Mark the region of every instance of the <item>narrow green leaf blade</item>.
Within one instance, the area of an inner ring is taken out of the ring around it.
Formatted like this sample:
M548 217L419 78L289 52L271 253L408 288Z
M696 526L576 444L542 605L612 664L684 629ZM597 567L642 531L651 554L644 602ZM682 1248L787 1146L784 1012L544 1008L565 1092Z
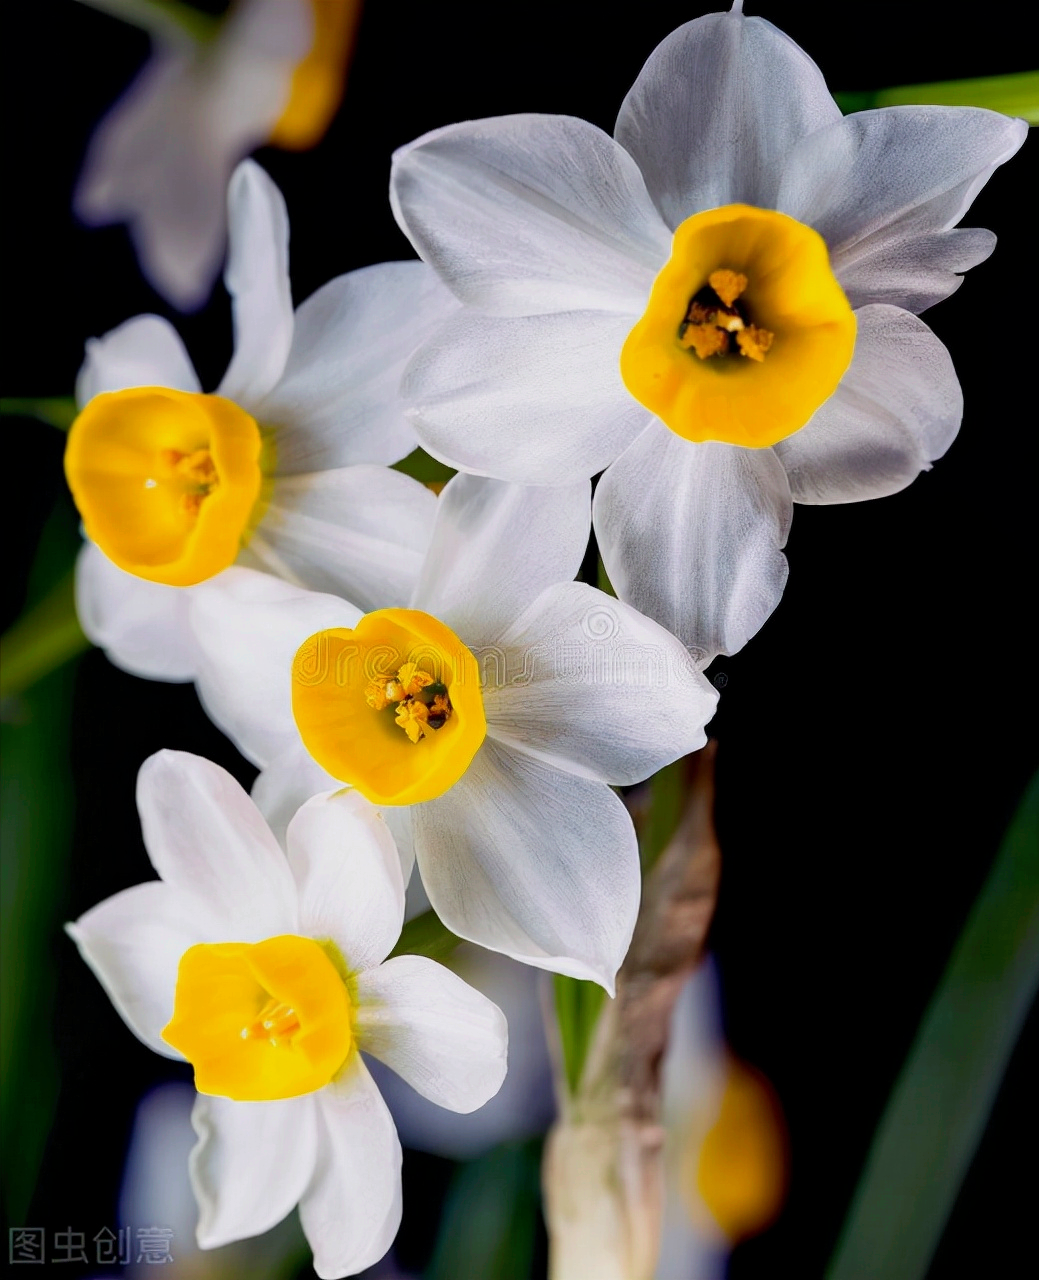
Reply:
M34 417L64 432L68 430L77 416L77 407L74 397L46 397L42 398L8 397L0 398L0 416L10 416Z
M410 954L419 955L439 961L449 956L462 941L445 927L434 911L430 909L406 922L398 942L391 952L391 957Z
M1024 119L1031 125L1039 124L1039 70L996 76L899 86L873 91L844 91L833 95L844 114L875 108L899 105L939 105L981 107Z
M923 1280L996 1096L1005 1068L1039 983L1039 774L1028 789L957 944L882 1118L828 1275L829 1280Z

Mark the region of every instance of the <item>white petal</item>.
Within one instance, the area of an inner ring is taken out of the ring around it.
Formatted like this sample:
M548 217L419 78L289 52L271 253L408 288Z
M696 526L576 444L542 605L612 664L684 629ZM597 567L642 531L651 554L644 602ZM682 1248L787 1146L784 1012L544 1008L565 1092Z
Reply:
M678 639L636 610L585 584L573 582L547 588L499 640L507 671L516 673L498 683L485 682L484 703L489 735L561 768L617 785L632 784L706 743L705 724L714 712L718 696Z
M178 967L185 950L202 941L227 940L220 937L219 920L197 898L157 880L128 888L99 904L65 928L104 987L118 1013L137 1037L153 1051L180 1061L182 1055L161 1039L161 1031L172 1018Z
M188 1160L191 1183L199 1207L198 1242L203 1249L220 1247L231 1242L262 1234L282 1220L298 1204L314 1172L318 1148L318 1104L314 1095L268 1102L237 1102L227 1098L199 1095L192 1113L192 1122L199 1139Z
M295 740L260 772L253 785L251 796L279 842L284 844L288 825L299 809L314 796L341 788L343 784L321 768L306 750L297 734Z
M364 611L408 604L431 536L438 502L426 485L388 467L360 465L335 470L277 478L260 527L240 556L239 563L258 567L299 585L345 597Z
M440 496L433 539L411 606L433 614L451 627L470 648L475 648L478 661L495 661L497 636L550 584L572 580L581 566L590 533L590 484L585 480L560 489L527 487L461 474L451 479Z
M829 243L833 268L853 306L882 301L918 312L949 295L961 282L959 274L988 257L995 240L989 233L970 230L951 232L995 169L1017 151L1027 134L1026 122L981 109L932 106L900 106L853 114L803 141L789 161L776 207L814 226Z
M356 1024L359 1046L391 1067L419 1093L439 1105L463 1114L476 1110L497 1093L506 1075L508 1030L505 1018L498 1006L446 968L420 955L398 956L359 977Z
M308 298L296 313L295 332L284 375L257 411L265 425L276 428L276 468L281 476L364 463L394 463L416 448L414 433L404 418L399 395L400 374L412 353L459 304L425 264L413 261L378 264L337 277Z
M141 386L159 386L190 392L199 392L200 384L182 340L169 322L155 315L141 315L125 322L100 338L89 339L85 346L85 359L76 378L76 402L81 408L97 394Z
M95 544L87 542L77 557L75 584L76 609L82 629L92 643L103 649L111 662L123 670L143 678L176 682L193 680L196 668L196 650L189 620L190 590L150 582L127 573L112 563Z
M398 941L404 918L404 886L400 862L393 838L379 811L358 792L344 789L312 798L298 812L287 827L287 856L298 888L300 929L305 936L333 941L351 972L360 972L380 963Z
M252 800L225 769L190 753L163 750L146 759L138 774L137 799L145 845L155 869L166 883L194 898L225 927L224 940L250 942L297 931L296 890L288 862Z
M233 7L218 36L200 55L192 45L160 49L94 134L75 197L76 214L91 224L128 220L143 272L161 293L182 309L194 309L205 301L220 266L226 235L226 198L228 182L235 164L266 138L286 103L294 67L310 45L313 29L310 5L279 0L253 0Z
M254 162L246 159L234 171L228 189L228 259L224 279L232 300L234 323L234 353L217 393L252 409L277 382L285 366L293 336L293 311L288 269L289 222L284 199L271 178Z
M697 212L737 201L773 209L784 160L800 138L841 117L817 66L790 38L763 19L726 13L703 16L673 31L652 53L622 105L614 136L637 160L650 192L669 228Z
M314 1267L321 1280L333 1280L354 1274L382 1258L396 1235L401 1216L401 1150L392 1118L360 1055L354 1052L337 1081L317 1094L319 1131L317 1164L311 1185L300 1201L300 1220L314 1255Z
M858 327L853 361L834 395L821 407L806 426L774 447L787 472L795 501L817 504L857 501L897 493L946 452L959 430L964 401L948 350L922 321L903 309L874 304L857 311Z
M391 177L391 201L397 221L419 251L463 301L498 314L515 315L580 309L641 310L655 275L669 255L670 238L652 204L636 164L607 134L585 121L566 116L526 114L471 121L434 131L394 153Z
M597 981L612 993L615 975L630 942L641 892L636 836L624 804L603 784L566 773L488 739L461 780L439 799L414 807L416 857L431 903L446 926L461 937L534 966Z
M787 578L787 564L782 552L790 527L792 504L785 473L773 451L743 449L724 444L688 442L656 420L602 477L593 502L593 521L606 571L619 596L676 635L702 667L719 653L734 654L757 632L778 604Z
M208 714L250 760L262 767L299 742L291 707L291 667L298 647L316 631L337 627L353 628L361 615L357 608L336 597L303 590L268 574L236 567L194 589L190 617L199 649L197 688Z
M564 485L602 470L631 442L647 421L647 411L627 393L618 371L621 347L637 319L637 313L579 311L520 317L496 317L466 310L452 319L418 352L406 370L401 389L418 438L427 451L461 469L523 483Z

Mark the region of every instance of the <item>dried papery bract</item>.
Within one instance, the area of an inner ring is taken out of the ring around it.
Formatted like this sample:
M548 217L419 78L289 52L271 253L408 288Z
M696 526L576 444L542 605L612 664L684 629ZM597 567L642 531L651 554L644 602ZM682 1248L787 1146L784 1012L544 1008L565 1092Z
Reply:
M550 1234L550 1280L651 1280L657 1262L664 1205L664 1184L661 1065L668 1041L672 1010L684 983L702 957L706 935L716 903L721 857L713 822L715 742L687 759L687 800L678 828L645 882L641 907L630 950L618 974L615 1000L604 1005L577 1088L571 1092L562 1081L562 1063L556 1063L562 1115L548 1138L543 1175L546 1217Z

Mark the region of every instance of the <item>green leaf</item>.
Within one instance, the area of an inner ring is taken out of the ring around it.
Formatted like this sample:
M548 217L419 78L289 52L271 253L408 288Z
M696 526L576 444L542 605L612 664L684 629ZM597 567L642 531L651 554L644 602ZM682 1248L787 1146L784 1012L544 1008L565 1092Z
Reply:
M22 615L0 639L0 700L6 700L23 692L90 646L78 622L74 598L74 569L69 569L44 597Z
M68 732L75 670L69 665L37 684L22 700L20 722L0 725L3 767L0 789L0 1071L0 1124L5 1152L4 1199L9 1222L25 1222L58 1091L58 1071L51 1033L55 975L51 941L59 929L65 907L66 868L72 817L72 781L68 764Z
M392 468L412 477L425 484L444 484L456 473L453 469L433 458L419 447L402 460L394 464Z
M448 1193L433 1258L426 1272L426 1280L530 1280L540 1200L540 1143L534 1142L504 1144L458 1168Z
M0 400L0 416L18 416L36 418L64 432L69 429L76 417L78 412L75 399L71 396L63 397L30 398L20 397L5 397Z
M444 926L433 910L430 909L405 923L399 940L391 953L391 957L409 954L421 955L436 960L445 959L462 941Z
M606 997L606 991L596 983L555 973L553 980L555 1008L566 1080L570 1093L576 1095L592 1038Z
M923 1280L984 1127L1021 1026L1039 985L1039 774L1033 780L1010 827L928 1009L877 1132L828 1274L829 1280Z
M997 76L900 86L872 91L837 92L834 96L844 114L880 107L899 105L941 105L982 107L1025 119L1029 124L1039 124L1039 70Z

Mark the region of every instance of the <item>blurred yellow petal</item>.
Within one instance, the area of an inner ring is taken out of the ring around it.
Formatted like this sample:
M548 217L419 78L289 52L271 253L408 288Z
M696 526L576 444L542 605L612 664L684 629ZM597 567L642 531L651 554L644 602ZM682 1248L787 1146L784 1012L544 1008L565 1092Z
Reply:
M298 150L312 147L320 140L331 121L341 101L347 67L360 15L361 0L310 0L315 26L314 38L309 52L296 68L292 79L288 103L274 126L269 141L279 147Z

